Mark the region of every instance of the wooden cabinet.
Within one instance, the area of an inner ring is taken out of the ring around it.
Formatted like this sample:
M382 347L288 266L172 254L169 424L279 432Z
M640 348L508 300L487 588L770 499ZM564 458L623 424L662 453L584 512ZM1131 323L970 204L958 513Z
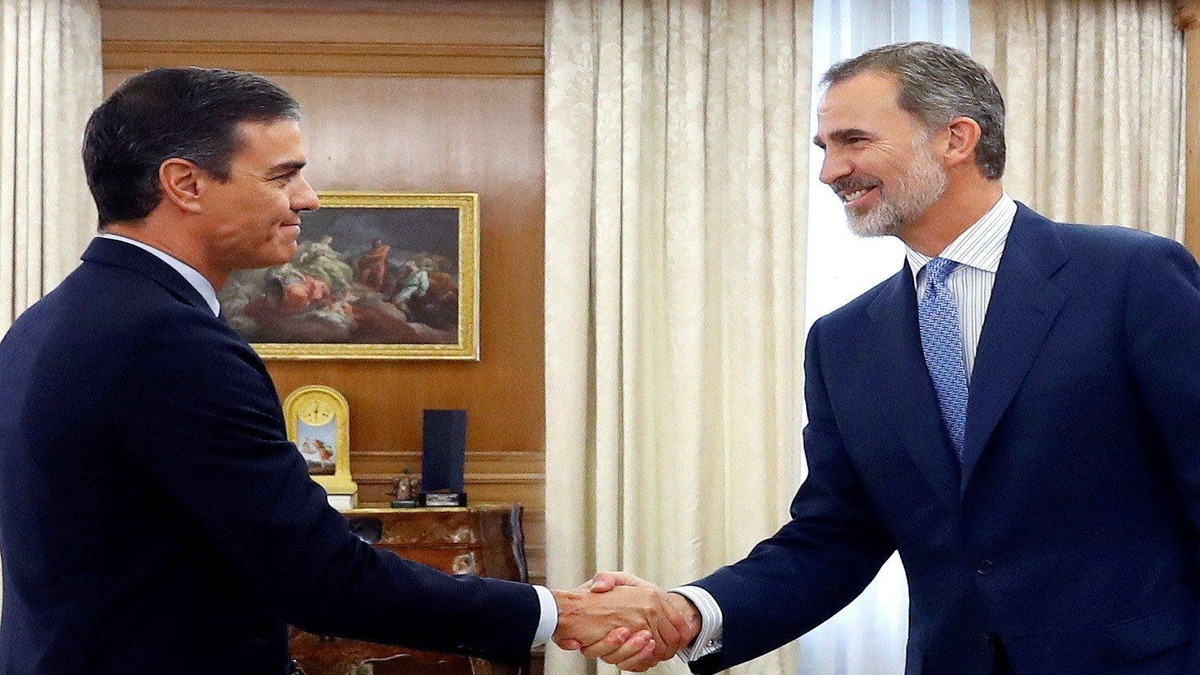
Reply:
M448 572L528 582L528 575L521 522L521 505L484 505L460 508L380 509L357 509L343 512L356 535L373 545ZM479 659L411 650L312 634L293 628L290 641L291 654L308 675L492 675L527 675L527 669L495 664Z

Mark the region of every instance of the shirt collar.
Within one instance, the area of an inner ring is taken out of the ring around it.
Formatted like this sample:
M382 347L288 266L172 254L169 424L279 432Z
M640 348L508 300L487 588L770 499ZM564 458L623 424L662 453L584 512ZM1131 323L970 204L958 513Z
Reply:
M100 233L100 237L124 242L131 244L148 252L160 259L181 275L202 297L210 308L214 315L219 316L220 312L220 305L215 290L212 285L205 277L192 267L157 248L133 239L110 233Z
M973 267L993 273L997 272L1007 237L1012 225L1017 209L1016 202L1004 192L1000 198L992 208L948 245L938 257L953 260L963 266ZM906 257L915 283L918 275L932 258L916 251L905 245Z

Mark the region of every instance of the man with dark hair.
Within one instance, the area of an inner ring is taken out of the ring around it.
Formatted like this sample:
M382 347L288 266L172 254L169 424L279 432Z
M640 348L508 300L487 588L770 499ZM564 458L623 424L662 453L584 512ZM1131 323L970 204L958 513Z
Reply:
M261 77L244 72L179 68L154 70L136 77L117 90L93 114L87 124L83 146L83 160L88 183L97 206L101 226L114 222L137 221L146 218L163 197L158 175L161 164L171 158L187 160L223 182L230 178L231 163L241 139L236 130L240 123L300 121L300 107L288 93ZM174 98L162 94L171 91Z
M3 616L0 622L0 675L126 675L138 673L282 675L288 670L287 623L320 633L515 662L525 661L536 642L573 635L591 642L618 625L634 625L643 657L673 652L679 631L661 595L647 589L601 605L592 595L441 572L373 548L356 538L308 474L303 457L287 438L280 404L262 360L220 317L216 292L236 270L283 264L296 254L301 212L318 208L318 197L301 173L305 160L296 101L282 89L253 74L188 68L150 71L124 83L91 115L83 147L87 176L100 213L101 230L75 272L16 321L0 345L0 541L3 555Z
M910 675L1174 675L1200 672L1200 549L1200 268L1182 245L1135 230L1054 223L1010 199L999 182L1004 165L1004 106L989 73L963 52L926 42L882 47L835 66L826 74L814 141L825 153L820 178L843 199L852 230L864 236L896 235L906 245L906 262L897 274L814 324L807 341L805 450L809 473L791 505L792 520L743 559L669 595L690 621L692 671L712 674L775 649L823 622L857 596L897 549L906 569L911 599L906 671ZM631 649L616 636L585 648L585 654L620 659ZM601 573L592 590L646 583L625 573Z

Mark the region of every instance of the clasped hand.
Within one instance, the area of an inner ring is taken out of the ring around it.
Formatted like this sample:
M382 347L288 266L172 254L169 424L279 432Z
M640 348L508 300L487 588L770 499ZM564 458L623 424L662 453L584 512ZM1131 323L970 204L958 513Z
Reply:
M625 671L641 672L669 658L692 641L700 630L698 613L688 600L677 594L665 593L662 589L631 574L616 572L601 572L590 581L572 590L552 591L558 604L559 621L552 640L561 648L568 650L578 649L588 658L598 658Z

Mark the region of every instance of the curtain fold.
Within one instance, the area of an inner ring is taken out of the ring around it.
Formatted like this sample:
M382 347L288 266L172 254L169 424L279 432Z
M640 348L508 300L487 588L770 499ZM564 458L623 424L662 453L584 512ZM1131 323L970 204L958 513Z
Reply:
M2 0L3 42L0 46L0 333L7 330L14 318L53 287L78 263L78 258L95 230L96 215L81 165L80 152L85 120L102 98L100 11L96 0Z
M599 569L626 569L667 587L686 582L742 557L783 522L798 479L803 324L804 222L809 137L810 3L797 0L668 0L661 2L551 0L547 17L546 100L546 338L548 575L551 586L575 586ZM595 672L583 657L549 648L546 671L558 674ZM782 650L738 670L749 673L795 672L794 650ZM687 672L681 663L660 665L659 672Z
M1184 226L1184 52L1182 32L1173 25L1173 3L1169 0L972 0L972 43L976 57L991 70L1006 100L1008 164L1003 180L1011 196L1058 220L1132 226L1182 241Z

